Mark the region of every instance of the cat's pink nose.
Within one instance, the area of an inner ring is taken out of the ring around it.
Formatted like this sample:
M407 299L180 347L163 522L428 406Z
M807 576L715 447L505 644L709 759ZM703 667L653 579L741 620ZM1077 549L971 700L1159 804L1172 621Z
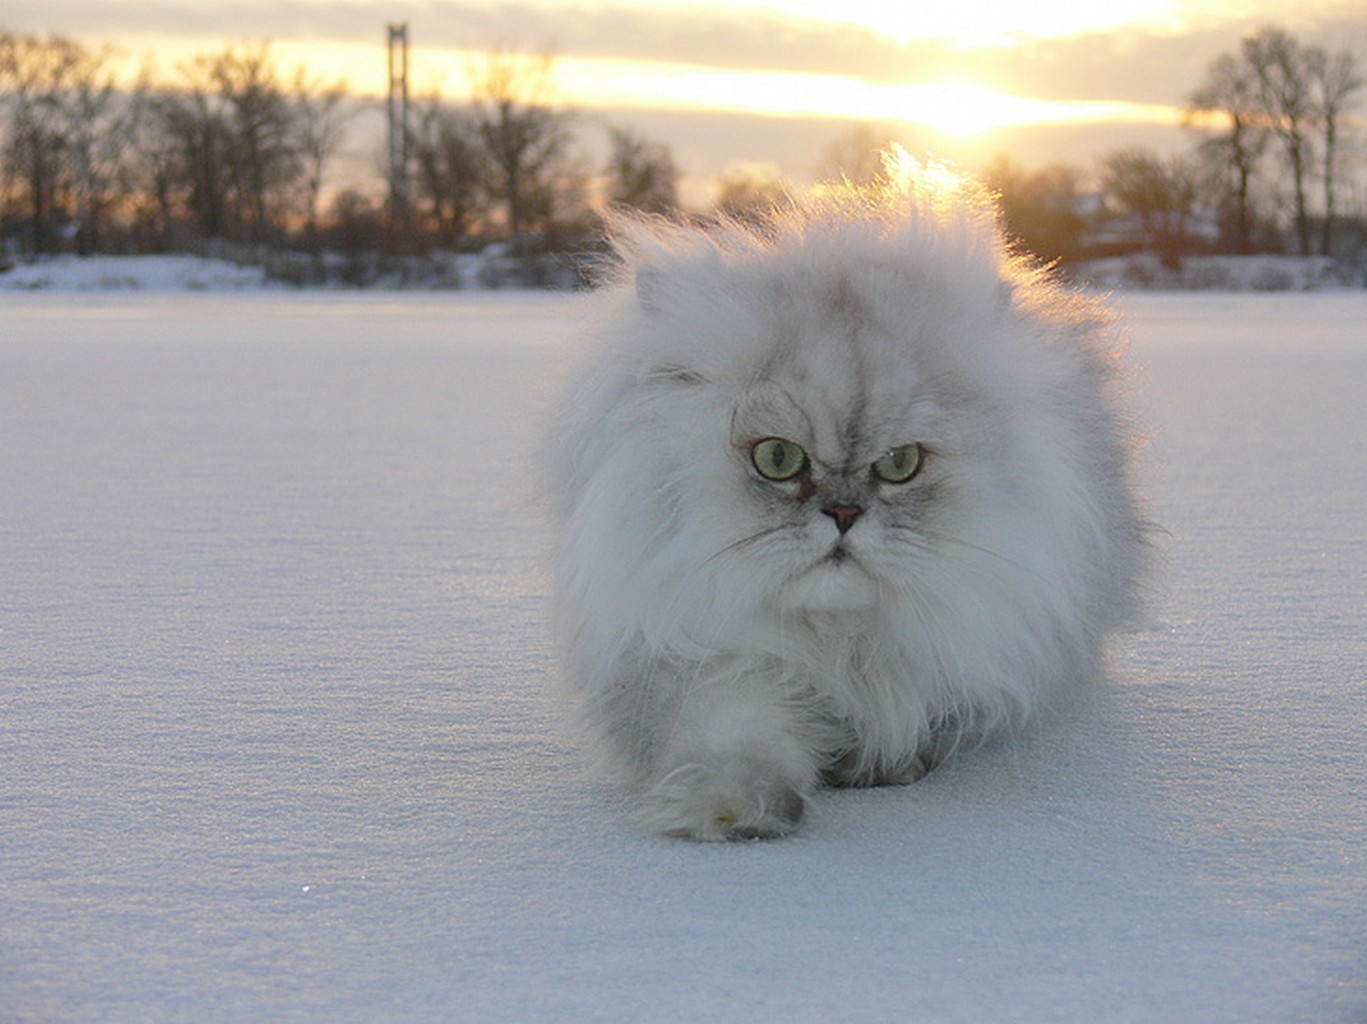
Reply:
M854 522L863 511L862 507L850 505L837 505L823 509L824 513L834 518L839 532L843 535L850 529Z

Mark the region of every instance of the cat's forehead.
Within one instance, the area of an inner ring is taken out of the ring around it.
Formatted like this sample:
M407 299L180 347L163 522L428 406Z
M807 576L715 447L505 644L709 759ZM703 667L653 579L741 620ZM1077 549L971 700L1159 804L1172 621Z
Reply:
M738 427L754 436L769 434L790 437L842 459L858 450L911 440L926 440L925 432L937 429L949 408L982 404L968 395L952 352L955 340L939 337L933 294L893 295L835 275L776 290L780 300L771 307L736 417Z
M777 305L766 333L764 354L758 377L785 385L808 401L821 399L839 411L859 406L896 404L899 397L921 388L934 370L920 341L926 330L925 320L911 304L882 300L861 293L847 278L837 277L802 288L790 288Z
M934 395L920 372L905 360L892 374L863 359L860 347L849 339L827 336L807 339L790 338L771 353L745 385L738 400L735 425L748 440L771 435L791 438L832 459L846 457L853 448L889 443L889 435L898 436L901 428L935 405Z

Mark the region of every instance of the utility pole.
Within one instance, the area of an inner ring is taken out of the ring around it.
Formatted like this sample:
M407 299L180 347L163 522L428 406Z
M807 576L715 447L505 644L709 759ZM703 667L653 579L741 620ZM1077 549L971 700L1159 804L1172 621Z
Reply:
M388 59L389 81L387 111L388 116L389 214L391 233L407 232L410 222L409 148L410 142L409 57L408 23L389 23L388 30Z

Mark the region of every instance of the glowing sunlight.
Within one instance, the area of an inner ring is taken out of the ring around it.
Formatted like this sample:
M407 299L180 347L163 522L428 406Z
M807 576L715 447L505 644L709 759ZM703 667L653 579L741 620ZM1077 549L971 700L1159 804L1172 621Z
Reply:
M1102 120L1175 124L1181 113L1166 107L1120 102L1057 102L1007 95L967 81L882 84L850 76L741 71L656 63L565 59L557 62L557 73L566 99L582 105L635 108L717 109L775 116L840 118L921 125L951 136L966 137L996 129L1026 125L1093 122Z
M712 110L785 117L840 118L922 126L961 139L997 129L1028 125L1123 121L1133 123L1178 123L1181 113L1169 107L1111 101L1048 101L1005 94L968 81L882 83L845 75L739 70L664 62L561 57L554 62L559 98L577 108ZM418 92L440 91L451 98L469 95L468 71L481 55L472 52L425 50L414 54L414 85ZM352 75L352 86L363 93L380 94L384 77L373 70L367 76ZM309 67L344 69L343 61L330 66L323 53L310 53ZM293 58L295 50L284 46L281 53Z

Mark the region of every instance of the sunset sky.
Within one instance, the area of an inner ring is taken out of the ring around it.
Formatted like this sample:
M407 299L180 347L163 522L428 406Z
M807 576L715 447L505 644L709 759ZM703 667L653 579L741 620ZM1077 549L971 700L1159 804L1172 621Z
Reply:
M413 88L458 97L467 90L471 55L496 47L553 51L559 95L594 124L627 124L668 143L690 177L712 176L733 160L768 163L797 181L811 176L825 147L852 122L869 122L891 131L910 147L973 165L1004 151L1026 167L1061 159L1081 162L1121 144L1181 147L1180 108L1211 60L1265 23L1281 25L1309 42L1352 49L1367 63L1367 0L960 0L934 4L912 0L728 0L724 3L671 0L522 0L512 3L311 0L4 0L0 27L22 32L61 32L91 42L111 42L131 55L153 54L161 66L241 40L271 39L283 64L301 63L327 76L345 76L357 92L380 94L385 88L385 25L409 22Z

